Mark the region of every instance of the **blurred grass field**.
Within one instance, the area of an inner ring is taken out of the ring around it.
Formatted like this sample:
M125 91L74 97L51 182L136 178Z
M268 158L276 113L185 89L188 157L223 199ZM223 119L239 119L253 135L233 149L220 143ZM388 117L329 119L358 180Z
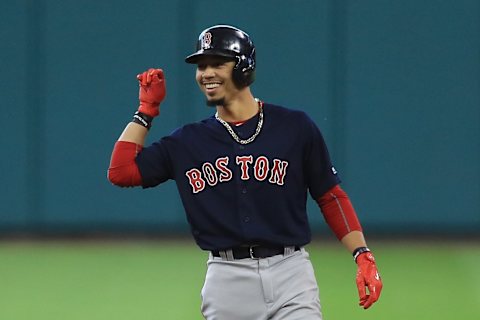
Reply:
M115 241L43 242L8 241L0 242L0 320L80 320L113 319L117 320L190 319L202 319L200 312L200 292L203 282L207 254L198 249L191 241L160 240L156 241ZM321 292L324 320L355 319L386 319L391 320L436 319L480 319L480 244L476 242L386 242L377 240L369 243L375 252L384 283L381 300L369 310L365 311L357 306L357 293L354 281L356 268L348 253L339 243L316 241L307 247L314 265Z

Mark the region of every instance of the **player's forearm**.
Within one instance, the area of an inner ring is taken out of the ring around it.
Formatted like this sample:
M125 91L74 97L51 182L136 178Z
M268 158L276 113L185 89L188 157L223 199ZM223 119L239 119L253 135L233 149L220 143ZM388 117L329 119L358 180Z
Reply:
M132 122L127 125L122 133L118 139L118 141L122 141L135 143L135 144L143 146L145 142L145 139L148 133L148 129L143 126Z
M342 240L346 235L358 230L361 234L362 228L352 204L346 192L338 185L336 185L319 198L317 200L324 217L327 223L338 239Z
M356 248L363 247L367 247L363 232L359 231L352 231L344 236L341 240L342 244L352 253Z

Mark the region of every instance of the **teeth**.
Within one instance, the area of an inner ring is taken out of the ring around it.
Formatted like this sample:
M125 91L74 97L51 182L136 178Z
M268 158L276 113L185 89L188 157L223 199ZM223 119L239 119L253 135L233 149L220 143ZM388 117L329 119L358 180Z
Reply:
M209 83L205 84L205 87L208 89L213 89L218 87L221 85L218 83Z

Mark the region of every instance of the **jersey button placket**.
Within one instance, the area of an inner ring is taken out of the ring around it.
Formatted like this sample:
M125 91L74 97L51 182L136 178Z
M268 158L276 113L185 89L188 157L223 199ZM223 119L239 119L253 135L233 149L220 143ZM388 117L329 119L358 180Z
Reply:
M244 184L241 188L241 193L242 195L246 195L248 192L247 188ZM243 222L245 223L249 223L250 221L250 217L246 215L243 218Z
M238 191L240 195L240 203L244 203L247 199L248 191L247 186L247 182L245 181L239 181L238 187L239 187ZM245 209L241 209L245 206L241 205L240 204L239 210L240 208L240 218L243 223L245 226L250 224L251 220L251 218L248 214L248 213ZM245 155L246 146L241 144L236 144L234 149L235 151L236 156L241 155ZM238 173L240 177L242 175L240 169ZM237 132L237 134L241 135L242 133L241 132Z

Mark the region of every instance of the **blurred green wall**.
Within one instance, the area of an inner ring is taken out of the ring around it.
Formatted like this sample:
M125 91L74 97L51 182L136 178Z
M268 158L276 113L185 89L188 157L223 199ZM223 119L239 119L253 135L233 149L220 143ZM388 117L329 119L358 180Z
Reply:
M137 107L137 89L136 74L151 66L164 68L169 92L149 137L150 143L186 122L198 120L211 114L194 82L194 67L184 63L184 57L192 52L198 32L213 24L233 24L249 32L257 47L257 79L252 88L255 95L266 101L306 110L324 132L333 160L366 230L372 233L423 233L478 234L480 229L480 4L478 0L420 1L367 0L363 1L216 1L125 1L24 0L20 1L2 1L0 5L1 147L0 232L96 232L111 231L134 232L183 232L189 230L173 181L150 190L116 188L107 181L106 173L113 144ZM317 206L310 200L309 211L315 231L326 231Z

